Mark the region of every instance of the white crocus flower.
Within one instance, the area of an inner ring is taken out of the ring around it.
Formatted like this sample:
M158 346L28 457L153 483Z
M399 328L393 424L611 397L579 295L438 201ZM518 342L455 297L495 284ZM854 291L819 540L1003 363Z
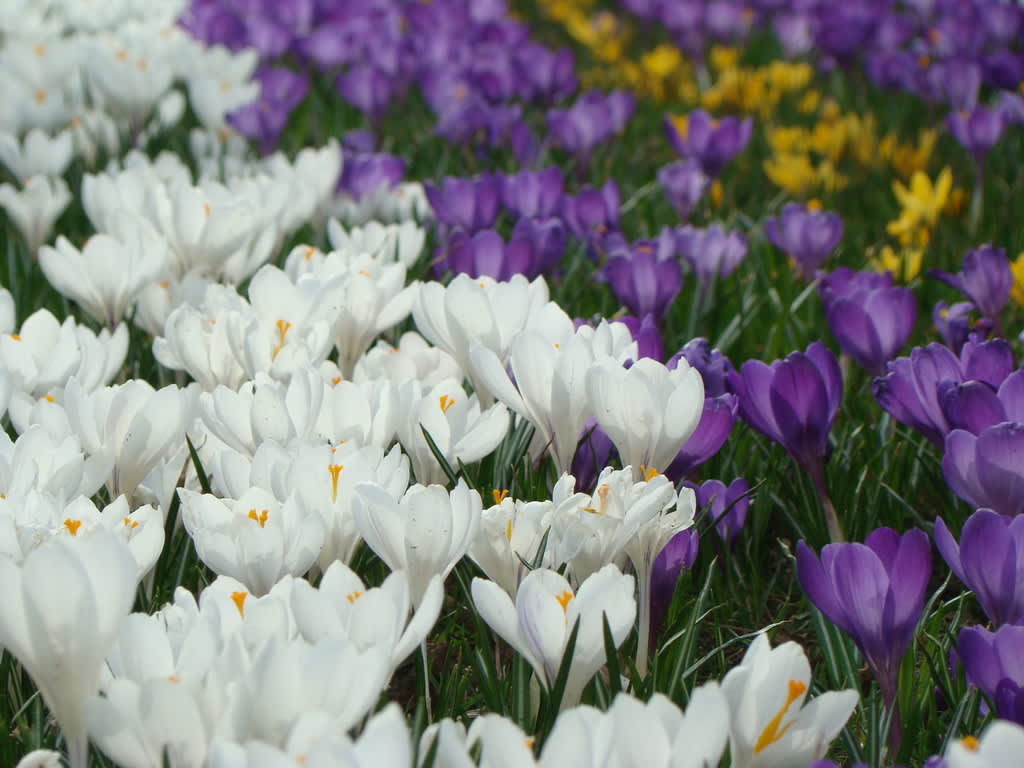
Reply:
M55 520L55 525L58 535L77 536L89 536L94 528L102 527L114 533L125 541L137 567L137 579L141 580L154 567L163 547L165 535L163 514L147 504L130 511L126 497L121 495L100 511L90 499L81 496L69 503L62 512L63 519Z
M353 510L357 525L366 543L392 571L403 570L408 576L413 604L419 606L431 579L437 574L444 580L457 563L465 554L479 527L482 508L480 495L461 480L451 492L438 485L413 485L397 503L388 491L372 483L357 484Z
M534 326L518 333L511 344L507 371L504 362L490 349L477 342L470 343L470 359L474 378L487 390L535 427L534 445L536 449L549 451L559 472L568 471L581 433L592 412L586 393L586 377L594 362L607 354L600 343L595 345L595 330L587 325L575 331L571 318L555 304L549 304ZM636 348L624 325L617 336L627 338L630 343L614 350L616 363L636 355ZM611 334L607 331L598 338Z
M226 118L229 113L259 97L260 85L250 79L258 61L258 53L252 49L244 49L236 53L218 45L204 49L200 44L194 43L186 48L189 55L184 64L189 67L188 78L189 103L203 127L209 130L220 130L226 128Z
M32 490L37 490L62 501L81 496L91 497L103 484L110 469L109 462L100 457L85 459L78 439L70 435L58 440L51 436L42 425L33 424L13 442L6 433L0 433L0 492L4 497L21 496Z
M109 233L101 233L90 237L80 251L62 236L58 237L55 247L44 246L39 249L39 263L48 281L64 296L79 304L93 319L113 330L144 286L155 280L166 267L168 252L166 243L146 220L128 213L113 217L114 229Z
M834 738L838 735L858 702L858 694L853 690L823 693L804 707L811 680L810 665L802 648L793 641L771 648L766 634L761 633L753 641L740 664L727 673L721 684L730 708L730 752L732 763L737 768L775 768L779 766L804 766L824 756Z
M359 254L369 254L384 262L397 262L411 268L419 256L425 243L426 231L413 221L406 221L399 224L384 225L377 221L371 221L360 227L353 227L347 230L334 218L327 221L327 235L332 248L342 253Z
M72 158L73 150L72 136L69 130L63 130L52 137L45 132L38 129L28 131L20 143L17 137L9 133L0 133L0 160L17 179L26 179L38 175L56 178L62 176Z
M451 355L429 344L416 331L409 331L401 335L397 347L380 339L356 364L352 378L355 382L360 382L383 378L398 383L411 379L417 379L425 389L431 389L444 379L453 378L461 381L465 376Z
M699 424L704 404L704 385L699 372L682 361L674 371L651 358L642 358L627 369L609 359L598 363L587 373L586 384L587 397L597 422L616 446L623 463L631 465L637 475L663 471L674 458Z
M569 475L562 475L562 497L557 502L558 510L552 521L553 533L564 539L568 547L569 577L578 584L608 563L624 564L627 549L647 525L662 526L659 518L672 509L677 499L673 486L664 475L657 475L635 483L630 466L620 470L607 467L598 477L593 495L579 494L566 496L575 480Z
M106 453L114 456L113 467L106 486L113 497L121 494L130 495L156 464L178 450L185 437L185 430L191 424L194 413L194 393L172 385L156 390L144 380L132 379L120 385L100 389L88 394L73 378L65 389L65 407L70 424L79 438L85 451L91 455Z
M650 627L651 582L654 562L659 554L675 535L693 525L696 503L694 490L684 487L656 516L640 526L635 535L625 544L624 549L631 561L638 580L638 598L639 608L637 669L641 675L646 675Z
M563 706L576 704L585 686L605 661L603 623L606 616L616 649L623 642L633 627L636 611L633 576L622 574L615 565L607 565L585 581L575 594L563 576L553 571L540 569L532 571L521 582L515 602L496 584L475 577L472 584L473 602L479 614L490 627L530 663L542 685L549 690L555 684L568 640L578 619L580 624L563 699Z
M445 476L443 469L434 455L422 431L428 433L439 451L451 467L456 468L459 461L468 464L480 460L495 450L507 434L509 423L508 411L502 403L496 403L482 409L475 395L467 396L460 383L452 378L439 383L425 395L418 380L405 381L398 389L399 410L398 425L398 438L411 459L417 481L423 484L444 482Z
M341 562L335 562L326 571L317 589L304 580L296 580L291 593L291 607L299 633L307 640L314 643L323 638L338 637L346 639L362 652L377 646L388 651L392 672L423 642L438 618L444 596L440 575L434 576L429 582L423 598L413 613L408 581L403 571L391 573L380 587L368 589L359 577Z
M995 720L986 727L980 738L970 736L960 739L951 741L945 756L945 764L950 768L1009 768L1018 764L1024 747L1024 727L1014 722L1006 720Z
M357 383L341 380L340 373L330 381L332 385L325 398L325 408L321 420L321 426L334 442L352 441L360 445L371 445L385 449L394 442L399 416L398 388L391 381L380 379Z
M161 335L153 339L153 354L159 363L168 368L187 372L208 393L220 386L236 391L249 376L235 356L229 333L229 324L224 318L233 310L222 308L209 313L186 303L172 310L166 319Z
M32 751L23 757L14 768L61 768L61 753L50 750L41 749Z
M199 558L213 571L240 580L254 595L263 596L284 575L300 576L306 573L315 561L323 541L323 527L318 515L308 513L295 495L280 503L268 491L253 487L236 500L222 500L210 494L202 494L182 488L179 492L183 524L194 541Z
M46 176L36 175L27 179L20 190L9 184L0 184L0 207L4 208L14 225L25 239L29 255L34 257L39 248L49 237L57 220L71 201L71 194L65 181L61 178L54 179Z
M60 725L68 749L71 768L87 768L88 742L86 729L87 699L98 690L102 663L133 603L137 583L135 562L124 543L108 532L98 531L91 536L53 539L29 554L21 566L6 558L0 558L0 644L16 657L34 681L44 701Z
M468 554L490 580L496 583L514 599L521 581L529 571L524 562L532 563L536 557L546 533L550 527L555 508L551 501L530 501L514 500L503 495L508 491L494 490L496 504L483 511L481 526L469 549ZM562 563L555 562L554 547L545 547L541 568L557 569Z
M90 53L85 60L90 81L102 95L107 108L131 122L133 128L140 129L146 117L171 86L175 73L166 54L167 47L163 45L156 29L139 34L140 27L133 27L133 33L91 38Z
M427 340L452 355L461 368L468 375L474 391L484 404L489 404L494 395L483 382L477 379L470 364L470 348L473 340L492 351L503 365L507 362L510 346L516 334L528 325L548 302L548 288L542 277L531 282L521 275L515 275L507 282L499 282L487 277L475 279L460 273L446 286L436 282L422 284L411 312L417 328Z
M40 309L27 318L17 333L6 334L0 338L0 363L11 372L15 388L35 398L44 396L52 390L63 387L81 364L81 352L75 332L76 323L70 316L61 324L48 310Z
M360 446L350 441L334 447L321 444L303 446L295 451L288 475L293 486L308 510L316 512L322 519L325 531L324 544L318 557L319 568L325 572L336 560L348 565L362 539L352 509L355 498L355 485L364 482L372 482L388 492L396 503L409 487L409 460L396 445L386 454L376 445Z

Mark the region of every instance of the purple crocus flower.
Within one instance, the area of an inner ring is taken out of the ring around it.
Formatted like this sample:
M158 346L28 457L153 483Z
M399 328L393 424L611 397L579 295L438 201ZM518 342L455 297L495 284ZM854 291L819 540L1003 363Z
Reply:
M651 643L655 644L663 624L677 584L681 570L690 571L697 557L699 548L699 537L695 528L688 528L676 534L661 551L655 559L651 577L651 614L650 633Z
M981 169L985 157L1000 139L1005 127L1005 121L1001 111L976 105L973 109L949 113L946 118L946 125L953 137L971 156L977 170Z
M948 383L940 386L940 401L943 412L951 428L965 430L977 436L986 429L1003 422L1013 422L1024 423L1024 370L1017 370L1007 376L997 388L982 380L969 380L958 384Z
M556 215L563 195L564 181L562 170L555 165L539 171L523 170L514 175L499 174L502 205L517 218L547 218Z
M710 185L710 179L704 173L698 161L694 159L689 159L672 163L660 168L657 173L657 179L670 203L675 209L680 219L686 221Z
M444 230L451 229L461 229L467 232L475 232L492 226L497 217L500 206L500 186L498 178L491 174L483 174L475 178L445 177L440 186L429 182L424 184L424 191L438 221Z
M680 358L684 358L690 365L698 370L704 382L705 393L706 397L717 397L731 391L730 375L736 372L730 360L718 348L713 348L709 340L701 336L686 343L667 363L667 367L671 369L675 368Z
M664 358L664 351L663 342L656 321L652 315L646 314L642 320L630 315L623 316L617 320L629 328L633 339L638 343L638 358L650 358L661 362Z
M874 380L872 386L873 393L880 406L899 422L919 432L935 445L941 448L950 427L941 407L939 385L943 381L958 383L964 379L959 359L946 347L937 343L932 343L924 348L914 348L909 357L901 357L888 363L888 374Z
M642 317L649 314L660 321L681 290L683 281L682 268L675 256L675 243L670 231L666 229L657 240L642 240L624 248L612 251L602 273L617 298L635 315Z
M624 91L615 91L606 95L596 91L587 91L569 109L551 109L547 115L547 125L551 141L576 157L581 167L585 167L593 150L616 134L622 131L635 109L635 102L632 96Z
M565 226L559 218L539 219L523 218L518 221L511 232L510 241L519 240L527 240L531 242L535 251L538 274L549 274L557 267L566 249L567 237Z
M944 301L938 301L933 309L932 316L933 324L948 347L958 354L972 333L978 333L982 336L986 336L991 329L991 324L983 319L979 321L970 317L971 312L976 309L972 302L957 302L951 305Z
M963 293L978 309L981 314L993 324L998 335L1000 326L1000 314L1008 299L1013 285L1013 275L1005 250L987 244L967 252L960 272L955 275L939 270L931 270L928 274L945 282Z
M824 276L819 284L819 292L825 305L828 324L841 349L849 355L874 376L882 375L888 362L906 342L913 330L917 309L912 292L906 288L892 285L891 274L853 273L844 267L831 274Z
M986 509L979 509L965 522L958 544L941 518L936 518L934 530L935 543L943 558L962 583L974 593L986 614L995 625L1017 624L1024 620L1024 517L1007 517Z
M434 273L439 279L449 269L457 274L464 273L474 277L487 276L499 281L506 281L516 274L522 274L531 280L539 274L537 254L531 241L524 238L511 240L506 244L500 235L492 230L482 230L472 235L460 231L455 233L444 250L444 256L434 263Z
M843 223L838 214L828 211L817 210L795 203L787 203L777 218L768 218L764 224L764 231L769 242L792 258L804 279L812 279L815 272L839 243L843 234Z
M402 159L386 153L369 153L365 154L350 152L345 154L343 166L336 191L346 193L358 201L382 186L390 188L401 182L404 176L405 165Z
M748 144L752 134L753 123L750 118L741 120L731 115L716 121L705 110L697 109L684 116L665 116L664 125L667 138L675 150L683 157L697 160L705 173L710 176L717 176L725 166Z
M607 233L617 231L619 227L620 205L619 189L614 181L610 179L599 188L584 187L574 196L564 195L560 206L561 216L569 230L577 237L586 241L589 247L596 252L595 247Z
M554 51L535 43L528 43L517 48L514 54L517 62L517 71L522 80L524 99L535 102L555 102L567 97L576 91L578 83L574 67L574 59L570 50L566 48Z
M734 394L726 393L714 397L706 396L704 406L698 426L676 456L664 471L665 475L675 483L686 477L718 452L728 437L738 416L738 398Z
M930 538L922 531L915 529L901 535L889 528L879 528L870 534L864 543L843 543L826 545L822 550L820 561L803 540L797 543L797 570L800 583L809 600L834 624L851 637L864 657L882 691L887 708L895 704L899 665L909 646L922 610L931 570Z
M738 231L725 231L720 225L714 224L704 229L686 226L676 230L676 246L678 254L689 264L704 291L716 279L727 277L734 271L746 256L748 248L747 238Z
M233 127L245 136L258 142L262 153L267 154L273 150L293 110L304 98L309 86L309 77L284 68L265 68L256 73L255 78L260 84L260 98L234 111L228 118Z
M709 516L722 542L727 546L733 546L745 523L751 501L749 483L743 478L736 478L727 487L723 482L714 479L706 481L699 486L685 483L695 491L697 506L705 515Z
M612 457L616 455L615 446L605 432L597 425L595 420L590 419L584 429L571 465L571 473L576 480L575 489L580 492L590 492L594 487L600 472L611 463Z
M359 64L351 67L337 77L335 81L336 90L343 100L355 107L372 120L376 121L382 116L399 91L399 84L396 79L380 68L367 64Z
M826 491L824 471L824 460L828 446L828 436L842 396L842 376L836 357L822 342L813 342L804 353L793 352L783 360L777 360L768 365L758 360L749 360L730 376L731 387L739 397L740 414L749 425L782 446L811 479L824 507L830 535L835 542L843 539L839 522Z
M946 435L942 469L947 483L955 494L977 508L985 507L1010 517L1024 512L1024 424L1017 422L1004 422L985 429L978 436L959 428Z
M979 626L965 627L959 632L957 643L957 651L969 682L983 692L994 705L998 717L1024 726L1024 627L1005 625L992 632Z

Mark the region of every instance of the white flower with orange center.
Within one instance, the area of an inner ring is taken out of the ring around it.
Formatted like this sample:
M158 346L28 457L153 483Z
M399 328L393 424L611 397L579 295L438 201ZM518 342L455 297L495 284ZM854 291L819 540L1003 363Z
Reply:
M730 753L733 766L737 768L764 768L780 766L804 766L824 756L832 742L842 729L858 702L858 693L853 690L824 693L809 702L805 701L811 682L810 665L802 648L792 641L771 649L766 633L761 633L753 641L740 664L727 673L721 684L730 707Z
M622 574L616 566L608 565L588 578L575 593L564 577L553 571L541 569L531 571L520 584L515 602L495 583L475 578L471 588L474 605L481 617L495 632L530 663L540 683L550 692L558 675L569 638L578 619L579 627L562 705L571 705L577 703L585 686L605 662L603 623L606 616L616 648L622 643L633 628L636 611L633 576Z
M945 756L945 761L949 768L1010 768L1019 764L1024 746L1024 727L1014 722L1006 720L997 720L990 723L982 733L980 737L968 736L958 739L951 740Z

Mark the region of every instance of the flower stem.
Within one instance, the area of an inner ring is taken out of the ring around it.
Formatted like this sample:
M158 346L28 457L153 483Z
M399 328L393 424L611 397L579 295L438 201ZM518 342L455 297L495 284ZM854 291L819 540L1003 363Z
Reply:
M650 638L651 611L650 606L651 567L640 569L644 572L637 572L638 588L638 613L639 619L636 667L638 674L642 677L646 677L647 673Z

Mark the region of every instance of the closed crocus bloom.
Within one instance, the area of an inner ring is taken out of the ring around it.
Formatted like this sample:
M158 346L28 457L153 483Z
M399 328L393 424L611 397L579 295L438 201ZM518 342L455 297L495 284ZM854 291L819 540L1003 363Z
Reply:
M817 269L838 245L843 235L843 223L837 213L814 209L795 203L787 203L777 218L770 218L765 221L764 228L766 237L772 244L792 258L804 279L811 279Z
M969 736L964 738L951 741L945 755L945 768L1006 768L1017 763L1024 748L1024 727L1015 723L999 720L990 723L978 738Z
M574 329L572 321L556 304L547 306L547 321L519 332L511 343L507 367L495 352L478 343L472 343L470 349L471 370L483 388L532 424L536 430L534 446L537 452L547 449L560 472L569 469L580 435L592 410L584 393L586 378L596 361L612 355L612 363L618 365L625 355L634 355L633 346L625 327L617 324L602 324L599 331L586 326ZM611 340L611 348L603 348L601 341L606 338Z
M421 334L431 343L452 355L462 370L467 372L474 391L484 405L489 405L494 395L474 376L470 362L470 346L475 341L491 350L503 364L507 362L510 346L515 335L530 323L548 302L547 284L540 278L531 282L524 277L516 275L506 282L498 282L486 277L474 279L466 275L457 275L447 286L433 282L422 284L412 310L413 319Z
M651 314L658 322L662 319L680 292L683 282L682 269L675 255L675 243L670 231L666 228L659 239L638 241L629 246L612 250L602 273L617 298L623 303L632 314L641 317Z
M60 725L68 748L71 768L87 768L88 744L86 729L87 699L99 689L102 662L134 600L136 585L136 565L127 547L111 533L98 531L88 537L53 538L28 555L21 567L6 558L0 558L0 645L17 658L34 681L46 704Z
M704 173L698 161L692 158L684 161L678 161L659 168L657 175L657 179L666 196L682 221L687 220L709 186L710 180Z
M740 477L735 479L727 486L720 480L708 480L698 486L693 486L696 496L697 507L712 521L721 540L728 546L734 545L745 523L751 501L749 484L744 478Z
M674 481L684 478L692 473L698 467L717 454L728 437L738 416L738 398L729 392L715 397L705 397L704 406L697 428L663 473Z
M486 575L514 599L521 581L530 570L524 563L532 563L537 556L557 508L551 501L530 502L509 498L506 491L496 489L492 492L495 504L483 511L481 525L468 551L468 555ZM556 569L563 564L555 561L554 547L545 546L541 567Z
M857 691L827 692L806 703L811 681L811 669L803 649L792 641L772 649L766 634L760 633L750 646L740 664L729 671L721 683L730 709L730 757L735 768L769 768L773 766L805 766L826 754L832 740L838 735L858 702Z
M1024 468L1019 459L1024 451L1024 423L1007 421L987 428L976 435L961 429L955 429L946 436L942 470L947 483L956 495L978 508L985 507L1004 515L1014 516L1024 510Z
M52 137L37 127L26 133L21 142L12 134L4 132L0 134L0 160L17 179L26 179L38 175L56 178L62 176L72 158L73 148L71 131L63 130Z
M451 492L439 485L413 485L397 502L383 489L372 483L357 484L353 510L357 525L366 543L392 571L403 570L408 576L413 606L421 603L431 578L440 574L443 581L467 551L480 525L482 504L479 494L461 480Z
M675 230L677 251L693 271L705 291L714 280L726 277L733 273L745 257L748 250L748 243L746 238L741 232L734 230L727 232L719 225L714 224L704 229L696 228L688 225Z
M547 218L557 214L564 187L563 171L555 165L538 171L523 170L514 175L499 175L502 205L517 218Z
M440 257L433 263L434 274L440 279L449 270L457 274L463 273L475 278L485 276L498 280L509 280L513 275L520 274L532 279L541 274L539 253L531 239L513 237L507 244L498 233L492 230L481 230L470 236L460 232L453 235L448 244L440 249Z
M913 294L909 289L891 285L891 276L872 273L850 273L846 275L834 273L823 277L818 289L825 304L826 316L831 330L842 350L851 356L873 376L880 376L885 373L886 365L906 342L913 330L917 309Z
M1024 626L1005 625L993 632L978 626L966 627L960 630L957 640L956 652L971 684L979 688L994 706L998 718L1024 725Z
M684 116L666 116L664 120L665 133L672 147L683 157L696 159L708 176L717 176L732 159L747 146L752 135L753 121L749 118L741 120L732 116L714 120L705 110L697 109Z
M955 574L976 596L986 614L996 626L1020 623L1024 616L1024 517L1000 515L988 509L979 509L965 523L958 544L941 518L936 519L934 531L935 542L940 553Z
M492 226L500 209L501 197L500 179L492 174L483 174L475 178L445 177L440 186L430 183L423 186L437 221L447 229L456 228L472 232Z
M940 400L943 412L952 428L967 430L976 436L989 427L1008 421L1024 423L1024 370L1017 370L1010 374L995 388L985 381L971 380L958 384L948 383L940 384Z
M135 379L113 387L105 387L88 395L73 378L65 388L65 405L70 425L79 438L85 451L92 455L104 453L114 456L113 467L106 484L112 496L123 494L130 496L154 466L175 451L184 440L184 434L194 415L194 403L191 393L171 385L157 391L144 380Z
M650 598L651 624L651 645L653 649L659 636L670 605L682 570L689 571L696 560L699 550L699 536L696 528L691 527L681 530L672 537L655 559L652 572Z
M987 154L999 141L1006 126L1005 118L1002 112L982 106L974 106L972 109L952 112L946 116L946 125L951 135L972 158L978 168L982 165Z
M868 536L864 543L829 544L822 549L820 561L802 540L797 546L797 567L800 583L809 600L832 622L852 638L863 655L882 691L887 707L894 707L899 665L911 641L922 610L931 570L930 541L925 533L915 529L901 535L888 528L879 528Z
M222 500L210 494L203 494L180 488L182 522L195 544L198 557L214 572L236 578L257 596L265 595L281 577L287 574L298 576L305 574L316 560L323 542L324 530L320 517L307 511L295 495L281 502L263 489L251 488L237 500Z
M939 383L945 381L958 383L964 379L960 360L946 347L935 342L923 348L914 347L909 357L901 357L887 363L888 374L873 381L872 390L881 407L901 423L918 431L940 448L950 427L941 407L939 396Z
M638 475L661 471L667 466L697 428L704 405L704 387L700 374L681 359L673 371L655 360L641 358L628 369L611 360L600 361L589 370L586 377L587 397L597 423L613 441L624 464L630 464Z
M154 281L167 266L168 251L166 243L146 220L127 213L114 217L115 229L109 233L100 233L90 238L79 252L63 235L57 239L56 247L43 246L39 252L40 265L49 282L63 295L79 304L93 319L113 330L146 284Z
M476 578L472 582L472 598L478 613L491 628L529 662L543 687L550 691L556 681L569 638L578 619L580 624L563 698L563 706L577 703L584 687L605 662L603 624L606 617L616 648L620 645L632 629L636 613L633 578L622 574L616 566L608 565L585 580L575 594L564 577L550 570L538 569L530 572L520 585L515 602L495 583Z
M9 184L0 184L0 204L25 240L29 255L34 256L40 247L49 237L57 220L72 199L67 185L62 178L53 179L45 176L33 176L25 181L22 189L17 189Z
M842 535L839 523L825 490L824 461L828 445L828 436L842 396L842 376L835 355L821 342L813 342L804 353L793 352L783 360L774 361L770 366L758 360L749 360L742 365L740 371L730 373L731 386L738 396L741 415L750 426L781 445L810 477L825 507L829 531L834 541L841 540Z

